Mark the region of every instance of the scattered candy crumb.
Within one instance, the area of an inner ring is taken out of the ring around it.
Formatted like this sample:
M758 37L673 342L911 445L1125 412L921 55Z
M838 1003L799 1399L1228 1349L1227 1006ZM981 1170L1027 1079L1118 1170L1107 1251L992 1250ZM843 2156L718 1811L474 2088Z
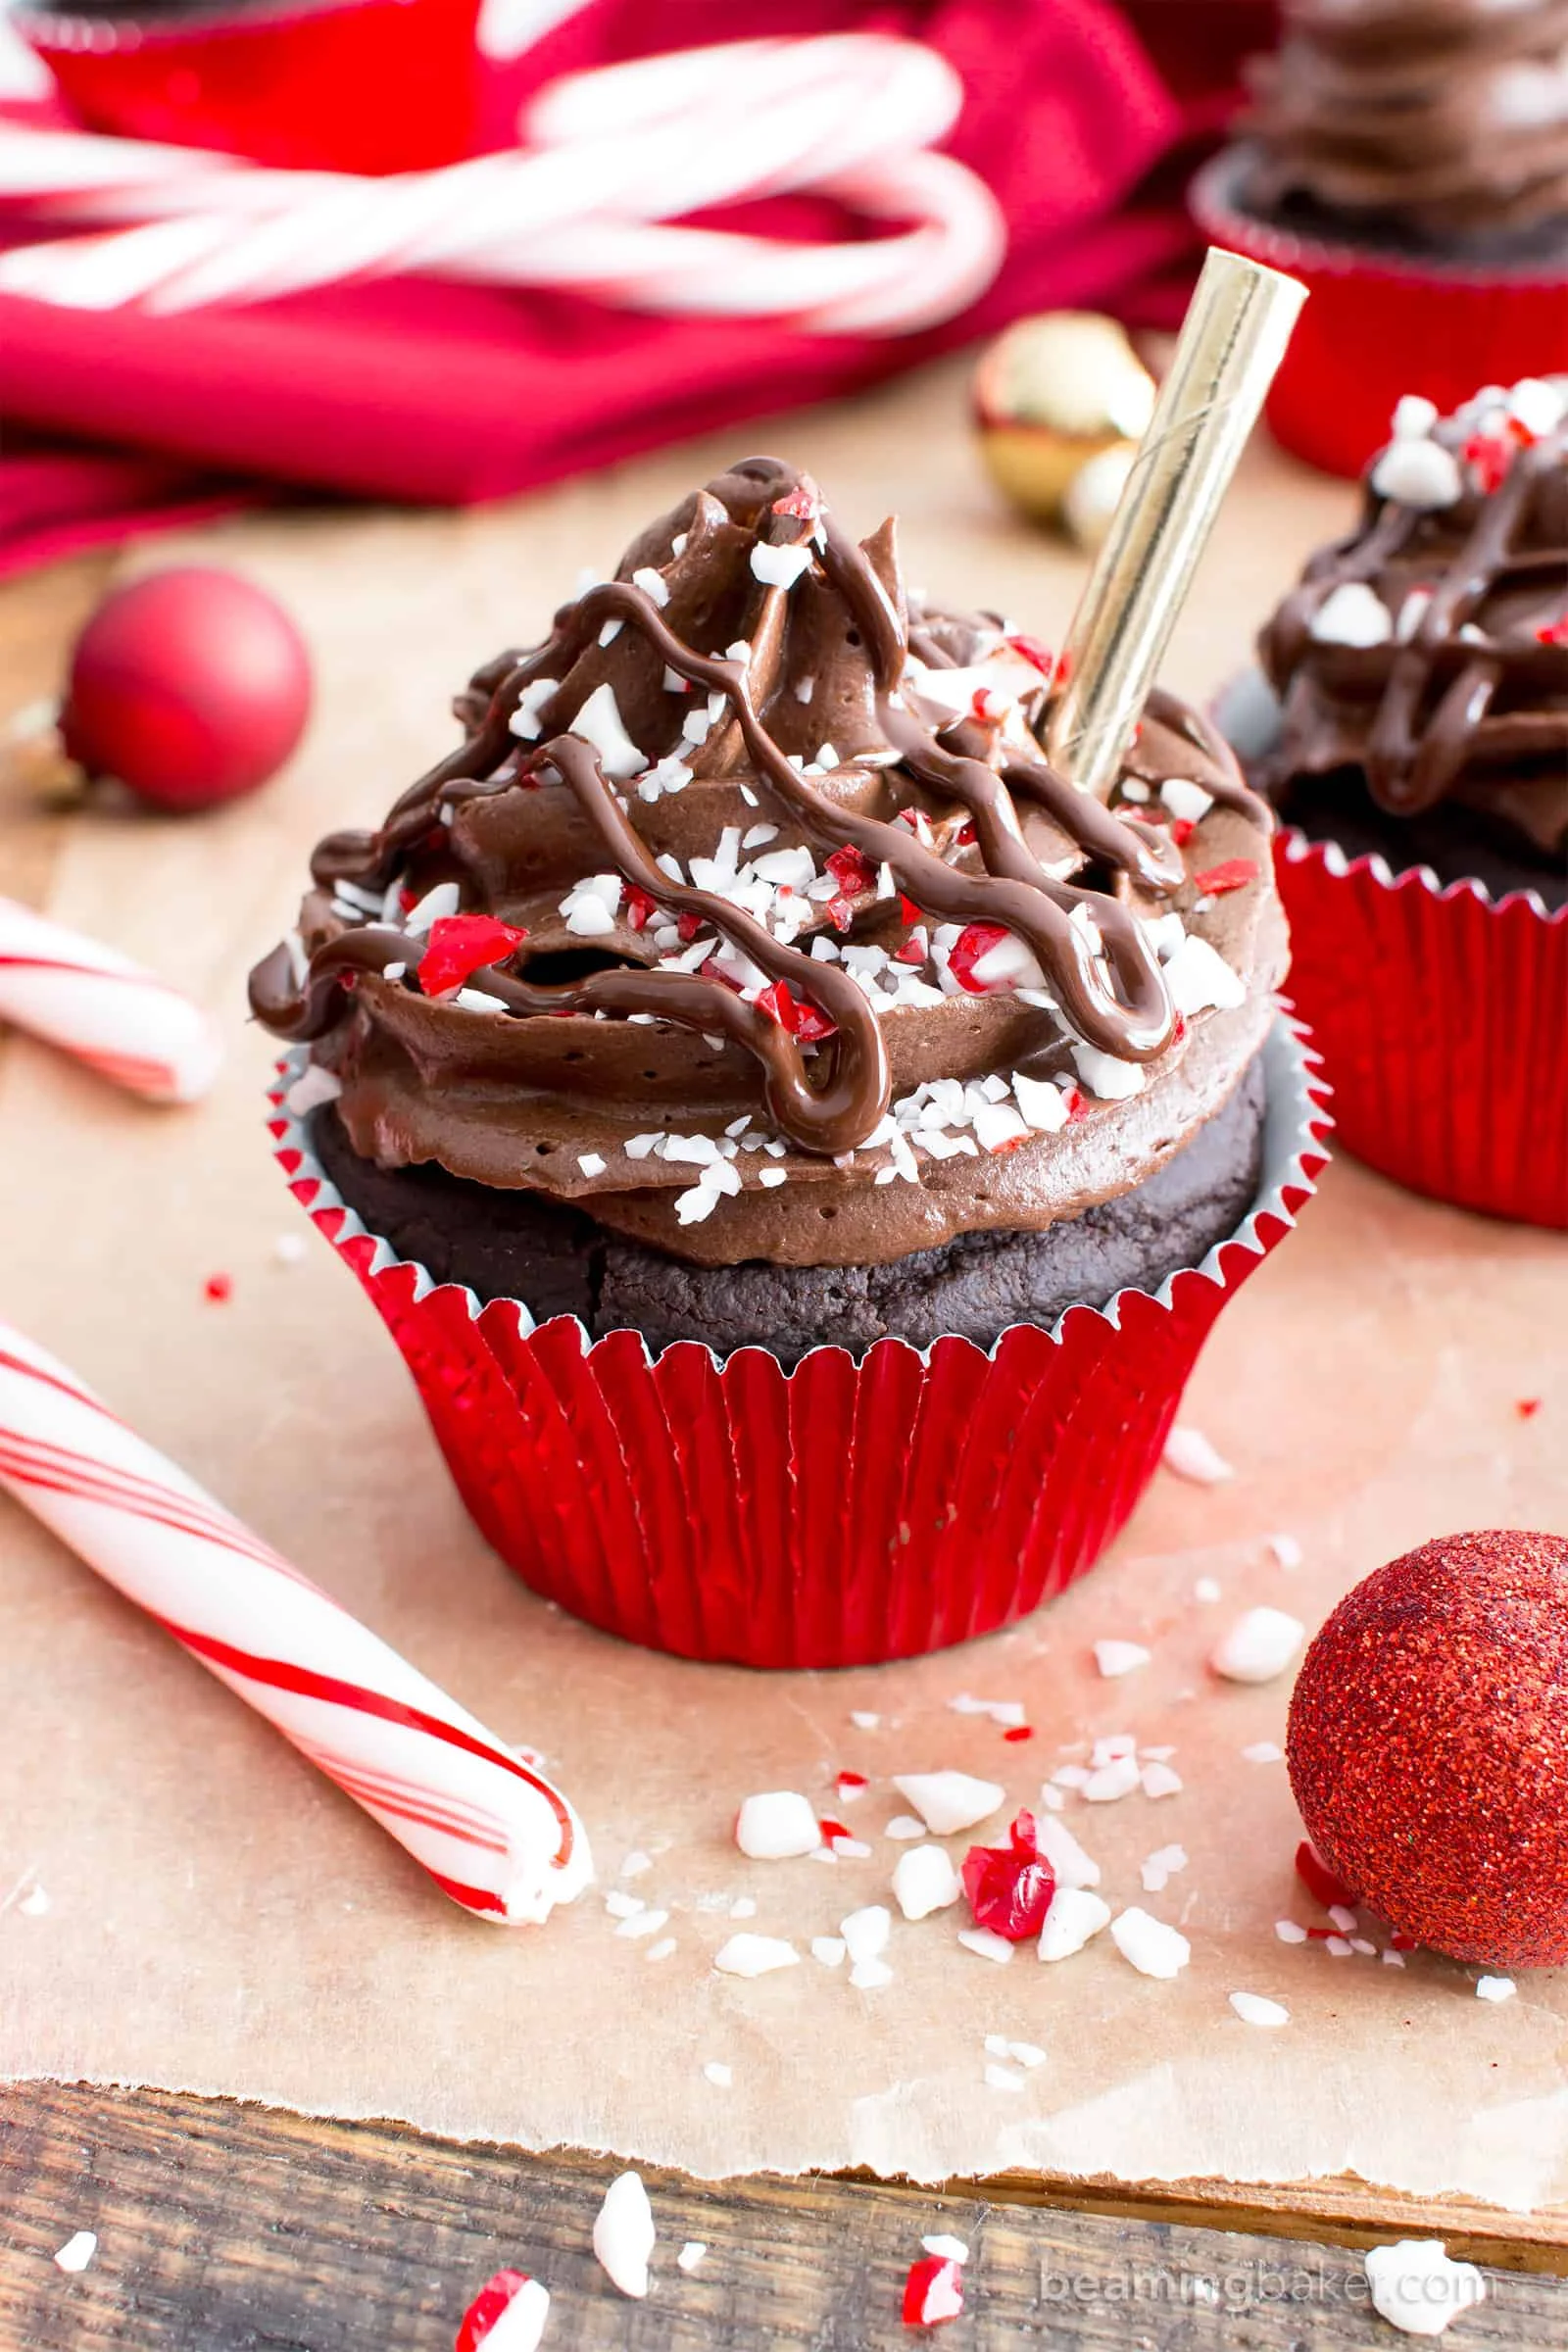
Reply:
M209 1301L217 1303L226 1302L232 1298L233 1280L228 1273L220 1271L207 1276L204 1285L204 1295Z
M94 2231L78 2230L54 2254L53 2261L62 2272L74 2275L85 2271L93 2260L97 2250L98 2240Z
M1305 1639L1305 1627L1286 1612L1262 1605L1246 1612L1226 1632L1209 1655L1210 1670L1223 1679L1246 1684L1261 1684L1275 1679L1292 1662Z
M1098 1671L1103 1679L1119 1679L1150 1663L1152 1653L1146 1647L1129 1640L1098 1640L1093 1645Z
M618 2175L610 2184L593 2228L592 2240L594 2255L619 2292L638 2300L649 2292L649 2265L656 2243L656 2230L647 2192L636 2170Z
M1191 1944L1179 1931L1135 1905L1120 1913L1110 1922L1110 1936L1123 1957L1141 1974L1162 1980L1174 1979L1191 1959Z
M1223 1598L1223 1589L1216 1579L1205 1576L1196 1581L1193 1591L1193 1600L1203 1605L1213 1605Z
M771 1791L747 1796L740 1805L735 1824L735 1840L741 1851L754 1859L774 1860L799 1857L816 1850L824 1838L814 1807L805 1795L795 1791Z
M887 1822L883 1835L894 1840L906 1841L922 1838L926 1834L926 1825L918 1817L910 1815L900 1815Z
M307 1246L303 1236L292 1231L278 1236L274 1242L272 1253L276 1262L282 1265L291 1265L301 1262L305 1256Z
M714 1956L713 1967L720 1972L742 1978L754 1978L800 1963L800 1954L791 1943L783 1939L748 1933L741 1933L730 1937Z
M981 1822L999 1809L1004 1800L1004 1789L997 1785L955 1770L894 1777L893 1786L920 1817L928 1830L938 1837L956 1834Z
M849 1719L852 1725L862 1731L875 1731L880 1725L882 1717L878 1713L860 1710L852 1710Z
M959 2317L963 2309L962 2266L951 2258L928 2255L912 2265L907 2276L901 2313L906 2325L934 2328Z
M1282 1569L1291 1570L1300 1565L1304 1555L1302 1547L1298 1541L1288 1533L1276 1533L1268 1539L1267 1547L1276 1563Z
M1203 1433L1195 1427L1178 1423L1172 1426L1165 1443L1162 1458L1165 1467L1189 1482L1207 1487L1227 1482L1235 1476L1234 1470Z
M966 2242L949 2233L934 2233L921 2238L922 2249L928 2254L963 2265L969 2260L969 2250Z
M1149 1856L1141 1866L1142 1886L1146 1892L1158 1892L1164 1889L1170 1878L1187 1867L1189 1857L1182 1845L1173 1843L1163 1847Z
M1476 1983L1476 1992L1479 1999L1494 2003L1500 2003L1512 1999L1517 1991L1516 1983L1510 1978L1484 1974Z
M30 1918L45 1916L51 1909L51 1899L42 1886L34 1883L15 1905L19 1915Z
M1270 2029L1282 2028L1290 2022L1290 2012L1282 2003L1242 1989L1229 1993L1230 2006L1241 2021L1251 2026Z
M899 1859L892 1876L892 1891L905 1919L914 1922L956 1902L962 1890L961 1880L945 1848L931 1843L910 1846Z
M706 2061L702 2069L705 2079L713 2086L727 2089L733 2085L733 2070L726 2062L714 2060Z
M1015 1947L1013 1942L985 1928L973 1928L958 1932L957 1941L968 1950L998 1964L1010 1963Z
M1517 1400L1515 1410L1520 1419L1530 1419L1539 1412L1543 1401L1539 1396Z
M550 2298L547 2288L527 2275L511 2268L495 2273L466 2309L455 2340L454 2352L477 2352L481 2344L491 2352L537 2352L548 2317Z
M842 1965L847 1955L847 1946L842 1936L820 1936L812 1938L809 1948L814 1959L825 1968L836 1969Z
M1484 2301L1488 2283L1476 2266L1450 2261L1442 2240L1401 2240L1370 2249L1363 2260L1374 2309L1392 2326L1412 2335L1435 2336L1441 2333L1454 2317Z
M1277 1743L1271 1740L1262 1740L1246 1745L1241 1752L1245 1761L1256 1764L1270 1764L1283 1761L1285 1752Z
M1144 1764L1141 1768L1140 1779L1144 1794L1150 1799L1157 1799L1181 1793L1184 1786L1182 1779L1169 1764L1157 1759Z
M685 2274L694 2273L705 2261L709 2250L706 2241L685 2241L676 2257L677 2267Z
M1112 1916L1109 1904L1089 1888L1057 1885L1042 1928L1038 1950L1042 1962L1054 1962L1074 1955L1107 1926Z

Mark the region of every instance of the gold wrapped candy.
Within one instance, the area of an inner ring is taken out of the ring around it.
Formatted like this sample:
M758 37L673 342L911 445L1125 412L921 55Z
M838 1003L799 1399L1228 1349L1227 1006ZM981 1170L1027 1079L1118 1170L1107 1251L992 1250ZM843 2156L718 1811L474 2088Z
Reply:
M1124 472L1153 412L1154 383L1117 321L1092 313L1060 312L1018 320L997 339L982 358L974 382L975 416L983 455L996 483L1018 509L1033 519L1062 523L1085 545L1097 545L1116 497L1105 499L1102 488ZM1074 501L1072 492L1092 460L1102 462Z

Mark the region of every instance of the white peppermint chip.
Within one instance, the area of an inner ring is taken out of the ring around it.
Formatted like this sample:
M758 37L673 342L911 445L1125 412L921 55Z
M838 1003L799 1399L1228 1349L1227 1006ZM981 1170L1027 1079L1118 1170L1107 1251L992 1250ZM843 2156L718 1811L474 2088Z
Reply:
M1110 1924L1110 1936L1125 1959L1142 1974L1161 1980L1173 1980L1191 1960L1191 1944L1179 1931L1138 1907L1131 1907L1117 1916Z
M1141 1866L1141 1879L1144 1890L1150 1892L1158 1892L1163 1890L1171 1877L1187 1867L1188 1857L1185 1848L1178 1844L1171 1844L1156 1850L1147 1858Z
M974 1133L983 1152L994 1152L1026 1137L1030 1130L1024 1119L1010 1107L1001 1103L989 1102L977 1108L973 1122Z
M863 1710L851 1710L849 1717L851 1724L857 1729L869 1732L879 1728L882 1720L880 1713Z
M69 2274L79 2274L89 2266L96 2253L98 2240L94 2231L78 2230L53 2256L56 2267Z
M550 677L540 677L531 681L522 689L517 708L509 723L511 732L525 741L535 741L542 731L541 713L544 706L558 690L560 681Z
M683 2273L690 2274L695 2272L705 2260L709 2249L706 2241L685 2241L676 2257L677 2266Z
M1162 967L1173 1007L1182 1014L1193 1015L1208 1009L1233 1009L1246 1002L1246 984L1208 941L1189 932Z
M982 991L1023 987L1042 988L1045 983L1045 974L1032 951L1022 939L1008 933L975 959L970 969L970 978Z
M1394 439L1418 439L1426 437L1438 420L1439 412L1435 403L1423 396L1405 395L1397 401L1393 414L1391 429Z
M741 1851L752 1858L771 1860L798 1857L817 1849L822 1840L816 1809L805 1795L794 1791L773 1791L746 1796L739 1809L735 1826L735 1840Z
M1136 1756L1121 1756L1092 1772L1083 1786L1082 1793L1086 1801L1100 1803L1118 1801L1141 1786L1141 1772Z
M436 921L458 914L460 903L459 887L456 882L444 882L433 887L402 917L402 928L411 935L424 936Z
M1204 1605L1216 1604L1223 1596L1223 1590L1218 1581L1210 1577L1201 1577L1196 1581L1193 1591L1193 1598L1195 1602Z
M1011 1087L1019 1111L1030 1129L1044 1133L1057 1132L1067 1121L1066 1100L1060 1089L1049 1081L1038 1081L1016 1071L1011 1074Z
M744 1978L753 1978L798 1964L801 1956L792 1944L783 1939L743 1932L730 1937L714 1956L713 1967L722 1973Z
M683 1226L704 1221L712 1211L721 1196L716 1188L700 1184L674 1197L674 1206L678 1222Z
M1513 386L1508 397L1509 414L1528 431L1540 437L1554 431L1568 414L1568 385L1559 380L1555 383L1537 378L1523 378Z
M620 1889L611 1889L605 1893L604 1902L607 1913L614 1918L622 1920L630 1918L646 1908L643 1899Z
M1455 504L1463 494L1463 481L1459 466L1452 453L1431 437L1394 439L1380 454L1369 474L1370 486L1378 496L1419 510L1442 510ZM1370 643L1378 640L1351 640Z
M969 2249L966 2242L953 2235L945 2233L935 2233L921 2237L922 2251L941 2259L951 2260L962 2265L968 2261Z
M15 1906L20 1917L35 1918L47 1915L51 1908L51 1898L42 1885L34 1884Z
M901 1856L892 1876L892 1891L906 1920L916 1921L956 1902L962 1890L960 1877L944 1848L928 1843L911 1847Z
M1453 2318L1484 2301L1488 2288L1484 2276L1473 2264L1452 2262L1441 2240L1402 2240L1369 2249L1363 2260L1374 2309L1392 2326L1409 2334L1434 2337L1442 2333Z
M1017 2064L1031 2071L1045 2063L1048 2054L1042 2047L1023 2041L1012 2040L1005 2043L1005 2053Z
M983 2069L983 2079L986 2086L997 2090L1021 2093L1025 2087L1025 2079L1022 2074L991 2061Z
M1270 1764L1283 1761L1285 1752L1275 1741L1264 1740L1246 1745L1242 1751L1243 1759L1253 1764Z
M1476 1992L1479 1999L1494 2003L1500 2003L1514 1998L1518 1987L1512 1979L1500 1976L1484 1975L1476 1983Z
M1077 1953L1111 1921L1110 1905L1087 1887L1057 1883L1043 1923L1038 1949L1042 1962L1054 1962Z
M1275 1922L1274 1932L1278 1939L1289 1944L1300 1944L1307 1940L1307 1930L1298 1923L1288 1919L1283 1919Z
M820 1936L812 1938L809 1948L813 1958L824 1967L835 1969L842 1965L847 1955L847 1945L841 1936Z
M1210 1670L1224 1679L1247 1684L1261 1684L1272 1680L1292 1662L1305 1638L1305 1626L1287 1613L1264 1605L1247 1612L1226 1632L1209 1656Z
M600 649L607 649L621 633L624 624L621 617L613 617L605 622L599 632L597 642Z
M810 565L811 554L808 542L791 546L757 542L751 550L750 564L753 575L765 586L789 589Z
M1147 1083L1143 1065L1121 1059L1088 1044L1074 1044L1071 1049L1073 1059L1082 1083L1099 1099L1108 1101L1127 1100L1141 1093Z
M633 585L644 591L656 605L662 608L667 604L669 596L668 586L662 574L656 567L650 565L638 568L631 575Z
M1304 1555L1302 1547L1297 1539L1288 1534L1276 1534L1267 1539L1267 1547L1277 1564L1283 1569L1293 1569L1300 1565Z
M649 2291L649 2264L656 2243L656 2230L647 2194L638 2173L629 2170L611 2182L594 2225L592 2239L594 2254L613 2284L626 2296L641 2300Z
M1160 798L1164 807L1175 819L1197 824L1213 805L1213 796L1205 789L1190 779L1170 777L1161 783Z
M1002 1806L1005 1795L1003 1787L955 1770L928 1774L893 1776L893 1785L919 1815L928 1829L938 1837L954 1835L985 1820Z
M1112 1639L1097 1641L1093 1645L1098 1671L1103 1679L1119 1679L1150 1663L1152 1653L1143 1645L1129 1641Z
M885 1949L891 1934L891 1914L884 1905L868 1905L851 1914L839 1922L839 1934L853 1962L877 1959Z
M597 753L606 776L620 782L642 773L650 762L625 730L612 688L607 680L590 694L571 720L571 732L589 742Z
M976 1928L958 1932L957 1941L967 1949L998 1964L1005 1964L1011 1961L1015 1948L1012 1942L984 1928Z
M590 1178L596 1178L606 1172L607 1162L600 1154L594 1153L578 1154L578 1164L583 1174Z
M870 1989L879 1988L893 1981L894 1972L890 1966L879 1958L873 1957L854 1962L851 1968L849 1982L857 1989Z
M899 1841L918 1840L926 1835L926 1826L918 1817L911 1815L898 1815L886 1824L883 1835L890 1838Z
M1241 2021L1254 2027L1277 2029L1290 2023L1290 2012L1282 2003L1242 1989L1229 1993L1230 2006Z
M641 1909L636 1913L621 1920L613 1932L616 1936L628 1939L639 1940L656 1935L668 1923L668 1910Z
M1157 1799L1180 1793L1184 1785L1179 1775L1165 1761L1155 1760L1143 1765L1140 1776L1145 1796L1151 1799Z
M1394 621L1386 606L1370 586L1363 582L1342 582L1329 592L1312 616L1308 633L1317 642L1366 649L1389 642L1394 633Z
M1036 1823L1037 1839L1040 1851L1051 1867L1058 1888L1085 1888L1099 1886L1101 1880L1101 1867L1088 1854L1061 1819L1048 1811Z
M727 2089L733 2085L733 2070L726 2062L711 2060L705 2063L702 2071L706 2080L714 2086Z
M1172 1426L1163 1447L1162 1460L1164 1466L1186 1480L1201 1486L1213 1486L1230 1480L1236 1474L1201 1431L1193 1426L1178 1424Z

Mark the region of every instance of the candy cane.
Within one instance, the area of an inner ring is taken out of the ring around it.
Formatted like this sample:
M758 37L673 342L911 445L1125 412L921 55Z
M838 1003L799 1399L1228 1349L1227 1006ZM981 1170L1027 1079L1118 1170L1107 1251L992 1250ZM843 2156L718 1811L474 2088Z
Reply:
M960 112L963 86L947 62L920 44L869 33L743 41L640 60L566 78L545 90L523 118L524 150L391 177L264 169L203 151L11 125L0 128L0 211L64 222L131 222L117 232L22 245L0 258L0 290L86 310L139 304L161 311L269 299L356 276L416 272L510 285L568 287L620 306L690 315L784 316L818 333L901 333L966 308L994 277L1004 251L1005 223L985 182L954 158L930 152ZM805 189L829 194L871 220L906 224L882 237L812 246L663 223L727 202Z
M116 952L43 918L18 903L0 897L0 1019L25 1028L148 1100L160 1102L188 1103L207 1092L222 1055L218 1031L205 1013L185 997Z
M478 1915L508 1924L544 1921L554 1904L571 1900L593 1877L588 1844L571 1807L548 1781L123 1425L65 1368L16 1331L0 1323L0 1484L269 1721L407 1848L452 1899Z

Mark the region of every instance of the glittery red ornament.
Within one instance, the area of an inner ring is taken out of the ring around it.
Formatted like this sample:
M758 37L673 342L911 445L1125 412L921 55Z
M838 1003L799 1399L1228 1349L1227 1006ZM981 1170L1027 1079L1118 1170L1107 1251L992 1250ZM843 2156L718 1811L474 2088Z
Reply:
M135 796L165 810L194 811L260 786L281 766L301 737L311 703L311 675L307 652L295 624L269 594L236 574L211 567L183 566L149 574L112 593L89 619L75 646L58 725L68 754L91 776L117 776Z
M1455 1958L1509 1969L1568 1963L1568 1541L1548 1535L1494 1530L1437 1540L1373 1573L1342 1602L1308 1648L1292 1700L1287 1747L1293 1787L1312 1842L1329 1868L1398 1934Z

